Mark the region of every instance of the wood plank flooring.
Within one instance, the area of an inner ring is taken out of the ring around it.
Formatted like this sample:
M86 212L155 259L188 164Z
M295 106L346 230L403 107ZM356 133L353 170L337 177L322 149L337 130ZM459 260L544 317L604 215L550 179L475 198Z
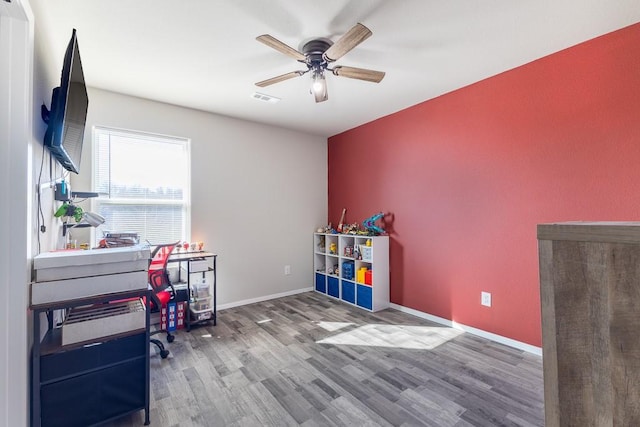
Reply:
M312 292L292 296L220 311L217 326L201 326L189 332L179 331L174 342L168 345L172 354L163 361L153 346L151 361L151 426L515 426L540 426L544 425L542 368L541 357L527 353L390 309L372 314ZM143 411L108 424L112 426L139 426L143 424Z

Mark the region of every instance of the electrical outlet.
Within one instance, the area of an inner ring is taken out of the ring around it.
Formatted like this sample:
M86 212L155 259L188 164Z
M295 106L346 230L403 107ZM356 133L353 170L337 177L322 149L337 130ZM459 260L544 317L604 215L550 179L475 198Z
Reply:
M491 307L491 293L487 292L481 292L481 305L489 307Z
M291 273L291 266L289 265L285 265L284 268L284 274L286 275L290 275Z

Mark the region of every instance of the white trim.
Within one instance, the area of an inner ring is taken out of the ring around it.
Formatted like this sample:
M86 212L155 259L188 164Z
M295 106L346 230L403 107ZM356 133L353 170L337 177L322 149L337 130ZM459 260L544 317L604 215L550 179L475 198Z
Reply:
M10 3L2 2L0 7L0 107L0 234L2 238L0 242L0 425L21 426L29 424L29 383L28 294L32 256L31 235L32 224L31 203L36 188L32 186L32 160L33 110L32 105L34 39L33 18L28 0L16 0Z
M542 351L541 347L537 347L532 345L499 335L469 326L450 320L436 316L413 309L396 304L391 303L390 308L409 314L449 327L456 329L502 344L539 356L542 356Z
M409 314L449 327L455 327L452 321L447 319L436 316L423 312L393 303L391 303L390 308Z
M268 300L280 298L294 295L311 291L315 288L309 287L291 291L275 294L249 299L234 302L225 304L218 305L216 310L222 310L245 305L266 301Z

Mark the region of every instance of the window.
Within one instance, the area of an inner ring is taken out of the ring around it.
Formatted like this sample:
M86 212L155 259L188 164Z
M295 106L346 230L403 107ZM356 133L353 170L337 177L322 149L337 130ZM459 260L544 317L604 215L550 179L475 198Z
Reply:
M120 232L134 232L139 233L141 241L147 240L153 244L190 240L190 205L189 140L185 139L137 132L95 127L93 132L94 146L94 157L93 174L94 190L101 195L94 201L94 210L106 219L105 224L100 227L103 231ZM101 239L101 231L97 237Z

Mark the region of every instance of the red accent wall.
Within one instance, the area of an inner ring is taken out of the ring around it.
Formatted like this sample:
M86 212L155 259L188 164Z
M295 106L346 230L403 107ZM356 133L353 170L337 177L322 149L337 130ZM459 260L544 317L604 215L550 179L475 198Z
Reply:
M329 138L328 150L329 220L337 224L343 207L347 207L347 222L359 222L377 212L384 211L391 236L391 302L537 346L541 345L540 309L536 224L572 220L640 220L640 23L584 43ZM493 305L490 309L480 305L480 291L492 292Z

